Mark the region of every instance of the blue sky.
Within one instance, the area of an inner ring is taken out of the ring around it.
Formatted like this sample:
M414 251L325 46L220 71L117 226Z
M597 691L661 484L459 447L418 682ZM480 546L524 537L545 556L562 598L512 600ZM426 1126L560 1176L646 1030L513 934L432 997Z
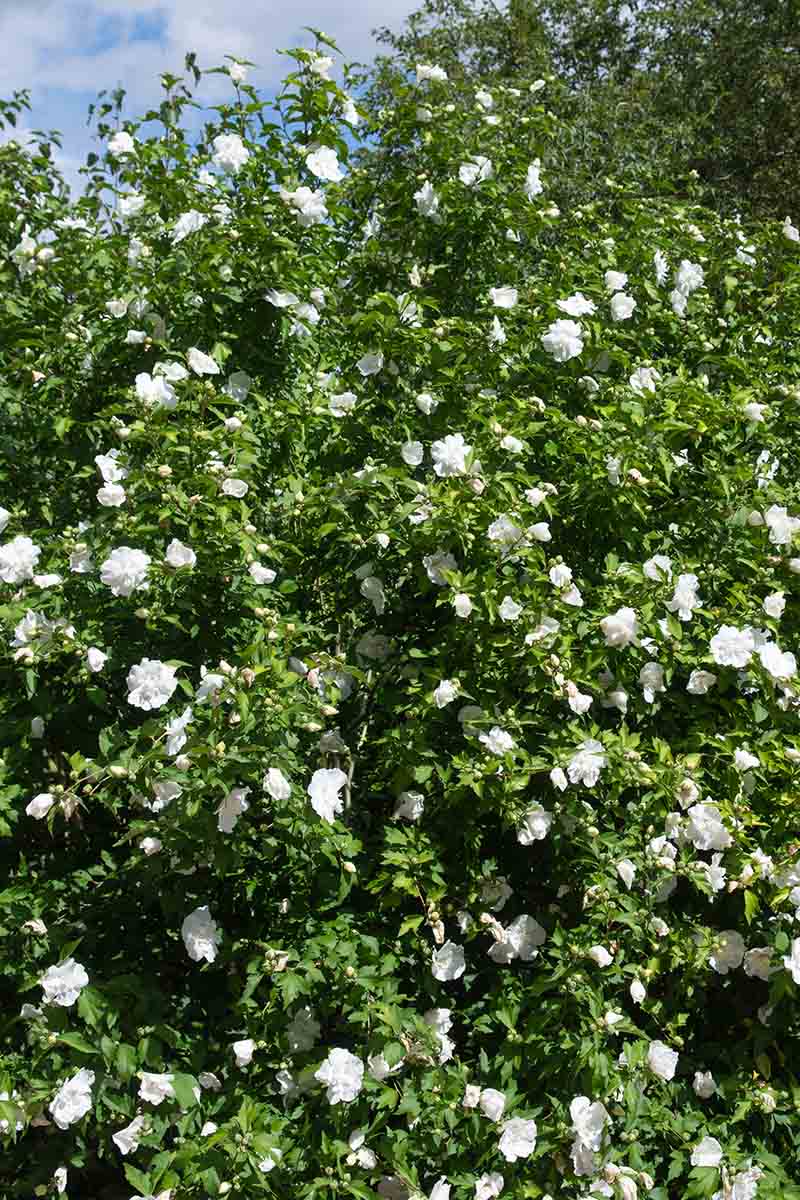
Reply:
M258 63L251 80L266 92L272 90L286 67L277 50L309 43L302 26L319 27L337 40L345 59L367 61L376 50L370 32L376 25L398 25L417 4L412 0L161 0L0 0L0 95L8 97L14 89L31 88L33 111L26 120L27 128L60 130L64 137L61 166L72 180L91 145L85 112L99 90L124 86L128 94L127 107L134 116L159 98L159 76L167 70L180 75L185 51L196 50L200 67L220 66L226 53ZM201 95L213 102L222 83L210 78Z

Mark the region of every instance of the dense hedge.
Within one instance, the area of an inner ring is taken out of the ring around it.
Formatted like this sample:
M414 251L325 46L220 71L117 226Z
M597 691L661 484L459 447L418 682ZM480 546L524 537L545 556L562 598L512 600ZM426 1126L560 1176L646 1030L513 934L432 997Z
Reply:
M402 78L374 128L332 79L333 49L297 51L275 115L229 62L233 100L214 109L199 141L185 133L189 87L167 78L164 105L143 124L100 113L105 144L81 201L65 197L44 150L0 146L0 616L2 1008L0 1192L9 1197L243 1196L506 1196L797 1197L800 864L796 796L800 743L795 646L800 625L798 453L800 246L791 220L744 228L695 206L638 197L634 179L615 183L608 203L560 213L547 195L562 133L540 80L454 102L443 70L422 63ZM348 170L353 144L366 130L368 154Z

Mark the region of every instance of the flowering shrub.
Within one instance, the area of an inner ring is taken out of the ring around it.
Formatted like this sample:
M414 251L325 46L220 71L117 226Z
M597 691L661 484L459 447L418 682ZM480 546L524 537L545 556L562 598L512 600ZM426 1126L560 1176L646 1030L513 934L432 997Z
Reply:
M181 125L189 88L172 78L161 110L111 128L82 200L66 198L42 149L0 148L0 246L2 742L0 793L3 1038L0 1063L3 1195L143 1196L452 1196L797 1197L800 856L797 834L799 493L794 439L800 396L800 245L791 219L747 227L619 185L615 205L561 214L548 198L548 157L560 139L541 88L484 90L471 107L450 104L446 73L431 63L412 68L359 150L358 104L330 78L334 60L324 43L297 53L274 116L231 62L235 102L219 105L196 142Z

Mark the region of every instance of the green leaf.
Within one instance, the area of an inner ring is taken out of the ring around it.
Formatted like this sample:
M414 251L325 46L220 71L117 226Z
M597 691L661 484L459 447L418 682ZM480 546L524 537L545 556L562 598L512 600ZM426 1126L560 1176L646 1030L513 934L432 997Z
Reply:
M174 1074L172 1082L172 1086L177 1100L182 1109L187 1110L195 1106L198 1101L193 1091L198 1087L196 1078L187 1074Z
M70 1047L82 1053L90 1055L96 1055L100 1053L99 1049L91 1045L81 1034L72 1032L58 1034L58 1040Z

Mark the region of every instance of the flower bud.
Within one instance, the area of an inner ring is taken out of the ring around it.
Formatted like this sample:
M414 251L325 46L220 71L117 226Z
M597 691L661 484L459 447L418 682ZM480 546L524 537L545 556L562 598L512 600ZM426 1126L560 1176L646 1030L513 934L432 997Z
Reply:
M160 477L164 478L168 478L172 473L172 469L169 465L163 464L157 468L157 473Z

